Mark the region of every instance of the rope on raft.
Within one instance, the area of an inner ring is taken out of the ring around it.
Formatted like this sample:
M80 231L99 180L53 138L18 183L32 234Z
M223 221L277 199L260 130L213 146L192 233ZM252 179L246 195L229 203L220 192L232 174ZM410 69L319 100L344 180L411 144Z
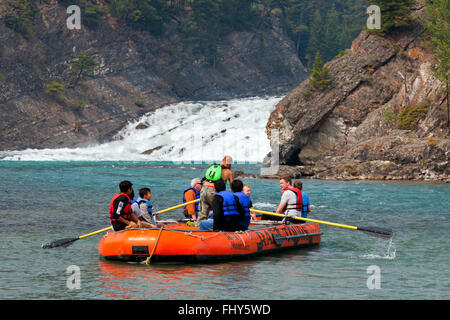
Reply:
M216 236L220 234L222 232L220 231L218 232L213 235L207 237L201 236L196 235L191 232L184 232L185 235L193 236L193 237L201 239L202 241Z
M151 257L152 259L153 253L154 253L160 238L161 232L162 234L163 227L161 227L156 241L155 244L155 245L150 256L144 261L141 263L144 264L149 265L150 263Z

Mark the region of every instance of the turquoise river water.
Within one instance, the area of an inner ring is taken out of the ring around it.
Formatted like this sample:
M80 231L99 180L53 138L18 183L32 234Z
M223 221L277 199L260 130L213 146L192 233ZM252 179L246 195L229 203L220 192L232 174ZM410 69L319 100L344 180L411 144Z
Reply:
M312 204L311 218L352 225L390 227L395 231L391 241L370 237L361 232L323 225L322 244L314 248L294 250L252 259L217 263L180 265L170 264L145 265L107 262L99 258L97 247L102 234L79 240L67 248L41 249L43 243L63 238L75 237L109 226L107 211L111 197L118 191L118 183L125 179L133 182L135 190L148 185L152 190L155 211L181 203L182 191L193 177L201 177L206 166L183 165L143 162L27 162L1 161L0 166L0 238L0 299L251 299L450 299L449 247L450 219L450 185L366 182L340 182L304 180L304 191L308 193ZM254 208L275 211L281 195L278 180L242 179L251 186ZM68 288L68 267L74 265L80 269L80 288ZM255 173L260 169L257 165L235 165L233 168ZM183 218L180 210L164 213L164 218ZM374 274L380 286L372 287Z

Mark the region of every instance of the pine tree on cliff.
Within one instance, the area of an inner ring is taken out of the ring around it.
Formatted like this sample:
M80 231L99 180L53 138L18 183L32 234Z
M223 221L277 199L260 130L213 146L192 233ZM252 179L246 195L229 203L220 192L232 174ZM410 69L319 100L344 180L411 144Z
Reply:
M311 76L310 81L313 86L314 89L322 91L323 90L328 87L328 86L332 81L332 80L329 75L328 70L327 68L323 66L323 64L320 53L317 51L312 71L311 72Z
M396 27L405 26L409 24L410 19L411 7L414 3L414 0L370 0L369 3L371 5L376 5L380 7L381 13L381 29L373 29L369 31L384 34L390 31Z
M448 18L450 15L450 1L446 0L432 0L434 1L426 0L426 11L428 18L424 23L430 36L431 40L434 44L433 51L439 61L434 71L436 76L444 83L447 103L447 126L450 126L450 110L448 97L449 95L449 83L450 61L450 31Z
M94 78L93 74L95 69L98 65L91 56L83 53L78 55L74 56L74 58L71 62L71 74L74 78L72 84L68 87L74 88L82 78Z

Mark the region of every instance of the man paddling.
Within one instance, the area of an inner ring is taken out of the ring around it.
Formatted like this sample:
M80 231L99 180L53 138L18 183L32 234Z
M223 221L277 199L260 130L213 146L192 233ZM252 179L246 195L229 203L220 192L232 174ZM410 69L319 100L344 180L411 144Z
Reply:
M202 189L200 194L199 211L198 217L196 221L196 226L199 226L201 221L208 219L209 212L212 210L212 201L215 194L214 186L214 182L220 180L225 182L227 181L231 184L233 181L233 175L231 170L232 162L232 156L227 155L222 159L222 163L219 165L215 164L209 167L206 171Z

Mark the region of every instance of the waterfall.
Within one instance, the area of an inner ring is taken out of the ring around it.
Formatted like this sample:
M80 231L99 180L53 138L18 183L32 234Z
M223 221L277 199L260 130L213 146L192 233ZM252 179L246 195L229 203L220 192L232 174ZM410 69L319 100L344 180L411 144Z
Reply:
M20 151L0 151L0 159L5 160L38 161L163 161L200 163L204 162L219 161L227 154L231 155L234 161L249 163L261 162L266 154L270 151L270 145L265 131L265 127L270 114L281 97L255 97L251 98L217 101L205 101L183 102L166 106L144 115L136 121L129 123L114 137L113 141L77 148L43 149L28 149Z

